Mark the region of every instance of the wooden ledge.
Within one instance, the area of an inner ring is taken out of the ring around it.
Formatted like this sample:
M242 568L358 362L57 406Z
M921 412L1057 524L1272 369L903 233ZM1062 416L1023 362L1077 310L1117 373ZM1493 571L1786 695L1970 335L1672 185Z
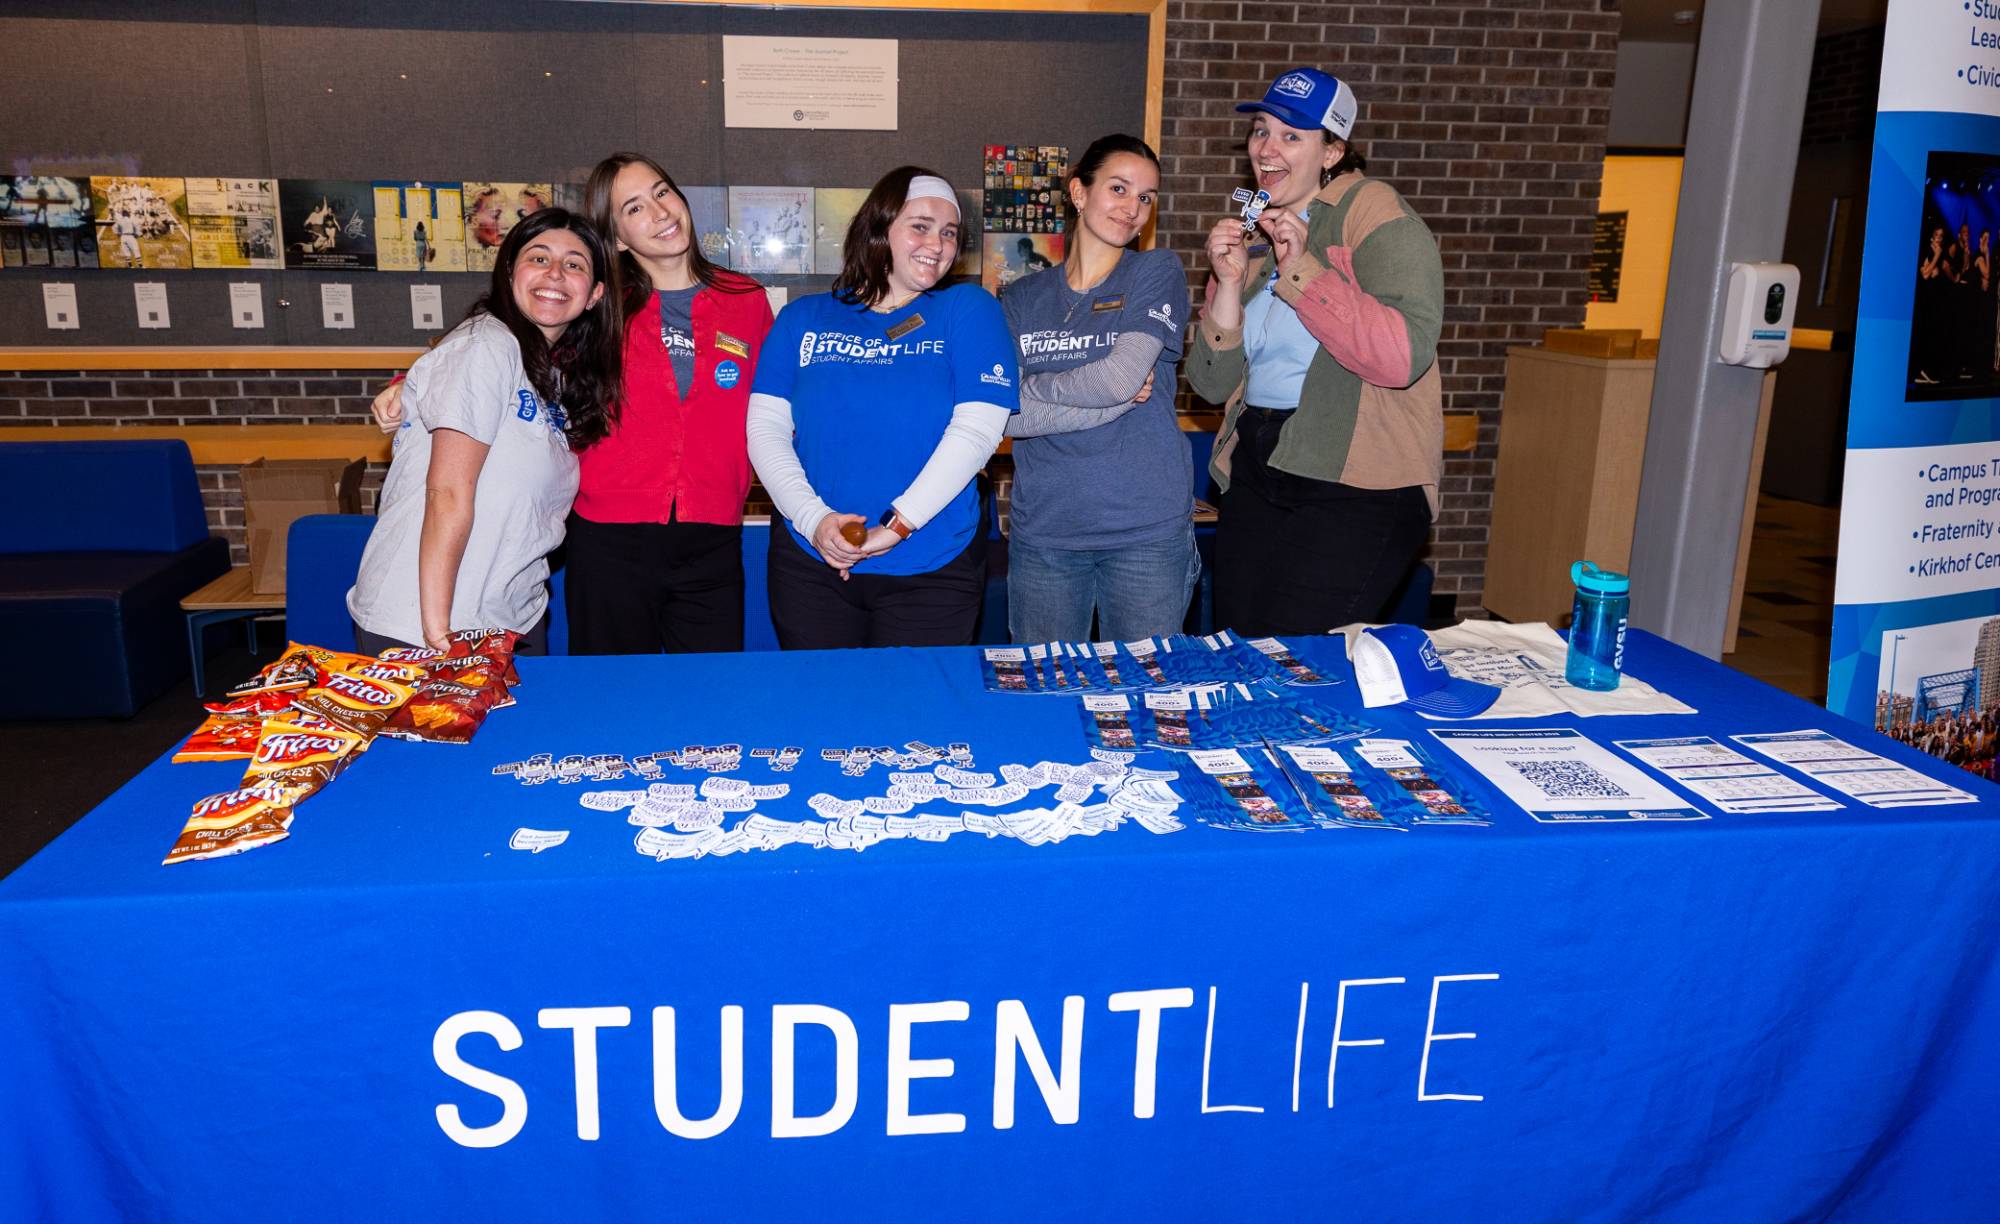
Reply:
M390 459L392 438L371 424L357 425L139 425L108 426L29 426L0 428L0 441L55 441L180 439L187 442L196 465L239 465L262 459L365 459L384 463Z
M406 369L427 350L422 347L377 347L321 348L282 346L241 346L206 348L116 346L61 348L0 347L0 371L92 370L326 369L331 370L367 370Z

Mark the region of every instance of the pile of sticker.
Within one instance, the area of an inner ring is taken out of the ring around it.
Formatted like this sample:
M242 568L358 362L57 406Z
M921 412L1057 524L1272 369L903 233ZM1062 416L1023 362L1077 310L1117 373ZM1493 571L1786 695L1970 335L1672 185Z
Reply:
M1113 831L1130 821L1157 835L1184 828L1175 814L1183 800L1169 785L1178 772L1136 768L1131 753L1096 751L1089 762L1074 765L1046 760L1035 765L1006 764L994 775L934 760L928 770L903 768L890 771L887 792L855 799L817 792L804 803L814 818L786 819L758 810L760 805L788 798L789 783L756 785L739 778L710 777L699 783L654 782L645 789L591 790L579 794L578 805L593 811L625 812L628 824L639 827L633 843L637 853L659 860L712 857L798 845L822 849L860 851L886 840L942 842L960 833L1011 839L1036 846ZM519 829L509 842L514 848L539 852L568 839L567 830ZM1044 787L1055 787L1054 806L1002 811L965 810L1010 807ZM839 753L844 772L856 775L848 763L858 761L861 774L877 761L875 750L826 750ZM941 750L906 751L893 764ZM917 810L937 806L957 808L957 812ZM970 766L970 753L953 753Z

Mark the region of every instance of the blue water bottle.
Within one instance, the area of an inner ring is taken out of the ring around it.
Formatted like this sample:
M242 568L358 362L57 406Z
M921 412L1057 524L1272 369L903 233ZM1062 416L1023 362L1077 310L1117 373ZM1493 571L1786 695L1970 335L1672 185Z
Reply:
M1578 561L1570 568L1575 593L1565 672L1567 681L1587 690L1606 691L1617 688L1621 678L1625 634L1629 612L1629 579L1626 575L1600 569L1590 561Z

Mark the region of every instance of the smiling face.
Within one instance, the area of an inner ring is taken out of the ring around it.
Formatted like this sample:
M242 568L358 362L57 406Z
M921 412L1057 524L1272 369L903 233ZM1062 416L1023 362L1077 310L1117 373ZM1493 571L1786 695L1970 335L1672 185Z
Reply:
M595 279L590 253L582 240L569 230L551 229L531 239L518 253L511 275L512 296L517 309L540 330L547 341L553 346L568 326L601 298L605 287Z
M687 206L671 186L644 162L632 162L618 171L611 184L612 216L616 231L614 237L618 251L630 250L641 259L671 260L685 257L690 247L693 228Z
M950 269L958 254L959 213L953 204L934 197L923 197L906 202L890 226L887 237L891 258L887 276L889 300L896 301L934 287Z
M1260 112L1255 115L1247 145L1249 156L1258 187L1269 193L1271 207L1294 209L1319 191L1321 172L1334 166L1347 147L1343 139L1328 140L1323 129L1294 128L1271 114Z
M1157 195L1159 172L1155 165L1145 157L1130 153L1116 153L1103 162L1090 185L1073 178L1069 185L1070 200L1077 212L1080 232L1110 247L1125 247L1140 235L1153 211Z

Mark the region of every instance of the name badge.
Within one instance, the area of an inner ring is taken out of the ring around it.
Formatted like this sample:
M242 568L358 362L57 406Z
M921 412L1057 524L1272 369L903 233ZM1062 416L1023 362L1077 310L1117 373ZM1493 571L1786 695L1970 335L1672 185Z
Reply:
M743 359L748 360L748 347L744 342L725 333L718 331L715 338L715 347Z
M924 326L926 320L919 314L913 314L903 321L888 329L886 335L889 340L896 340Z
M1092 312L1101 312L1115 310L1122 308L1124 299L1122 293L1098 299L1092 305Z

